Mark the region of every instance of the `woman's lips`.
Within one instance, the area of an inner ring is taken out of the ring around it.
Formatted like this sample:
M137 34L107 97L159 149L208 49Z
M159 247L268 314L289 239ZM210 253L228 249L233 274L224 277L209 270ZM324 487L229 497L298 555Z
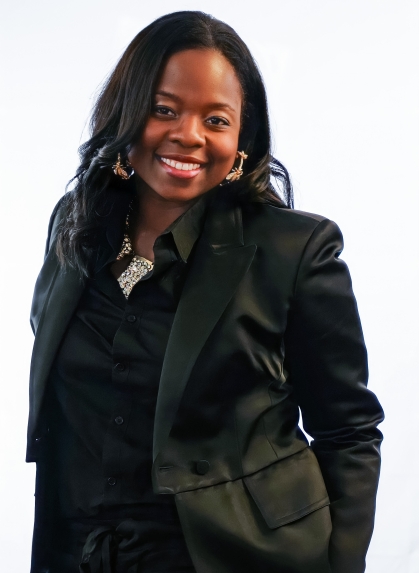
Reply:
M192 178L198 175L203 169L204 165L196 163L183 162L159 156L157 156L159 163L162 167L170 176L178 178Z

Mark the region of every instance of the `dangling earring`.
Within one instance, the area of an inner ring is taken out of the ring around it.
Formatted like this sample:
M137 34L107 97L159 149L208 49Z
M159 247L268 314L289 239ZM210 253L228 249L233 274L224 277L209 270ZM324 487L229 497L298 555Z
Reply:
M232 171L226 176L226 180L230 182L232 182L238 180L243 174L243 168L242 170L244 160L248 158L248 155L243 151L238 151L236 156L240 157L240 162L238 167L232 169Z
M117 160L116 164L112 166L112 168L115 174L116 175L120 177L124 180L128 179L133 175L134 171L128 159L127 158L126 163L124 166L121 162L121 157L120 153L118 153ZM127 168L131 168L131 173L128 174L126 170Z

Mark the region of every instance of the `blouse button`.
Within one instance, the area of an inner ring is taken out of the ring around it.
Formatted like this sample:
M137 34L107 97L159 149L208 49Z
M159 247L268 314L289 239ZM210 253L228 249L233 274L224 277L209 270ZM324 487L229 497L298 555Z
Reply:
M110 486L114 486L116 483L116 479L113 477L109 477L107 481Z
M121 372L125 370L125 365L122 363L117 363L115 367L115 368L117 371L121 371Z
M117 416L114 421L115 421L116 424L119 425L123 424L124 420L121 416Z
M136 320L136 316L134 315L128 315L126 318L127 321L131 323L134 323Z

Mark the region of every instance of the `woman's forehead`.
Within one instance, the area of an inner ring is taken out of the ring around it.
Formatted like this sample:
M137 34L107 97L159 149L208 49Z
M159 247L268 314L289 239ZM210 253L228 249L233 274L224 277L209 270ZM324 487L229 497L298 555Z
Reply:
M171 95L173 99L187 99L198 97L209 102L225 105L240 111L242 99L242 89L234 68L231 63L218 51L207 49L192 49L179 52L170 57L163 68L156 90L156 94Z

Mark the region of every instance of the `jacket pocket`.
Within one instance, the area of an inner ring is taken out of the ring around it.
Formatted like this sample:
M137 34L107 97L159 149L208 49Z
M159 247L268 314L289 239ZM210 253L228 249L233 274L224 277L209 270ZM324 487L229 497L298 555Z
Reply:
M297 520L314 511L330 504L329 499L319 465L316 456L309 447L293 455L278 461L254 474L244 477L243 481L265 520L269 528L273 529Z

